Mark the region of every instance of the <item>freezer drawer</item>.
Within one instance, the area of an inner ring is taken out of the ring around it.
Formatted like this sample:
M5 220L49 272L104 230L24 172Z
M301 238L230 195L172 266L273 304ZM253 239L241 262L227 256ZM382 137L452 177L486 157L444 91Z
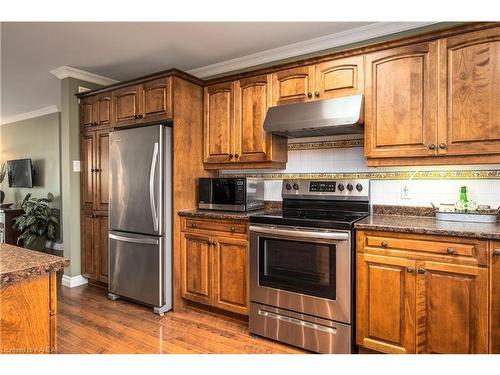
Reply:
M164 276L162 268L163 264L163 237L141 235L114 231L109 233L109 257L110 261L109 270L109 292L119 296L127 298L153 306L163 306L165 302L163 289L164 283Z

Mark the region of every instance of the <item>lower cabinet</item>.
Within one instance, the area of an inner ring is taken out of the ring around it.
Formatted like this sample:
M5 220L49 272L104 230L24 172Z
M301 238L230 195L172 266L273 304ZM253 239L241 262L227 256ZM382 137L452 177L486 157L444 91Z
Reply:
M488 353L488 268L481 264L488 247L487 242L456 238L452 239L446 237L428 239L414 235L407 238L397 235L393 238L387 233L367 233L362 231L358 233L357 266L357 344L366 348L388 353ZM462 250L468 248L474 249L470 254ZM414 251L407 251L408 247L413 247ZM375 242L381 238L380 246ZM447 250L443 255L441 248Z
M94 281L98 281L106 284L108 280L108 214L91 212L82 212L82 252L81 256L82 270L82 275Z
M239 223L232 223L228 221L215 222L211 220L206 221L183 219L183 229L181 240L181 269L182 297L186 299L243 315L248 315L248 243L246 235L246 227Z
M490 241L490 248L490 299L490 353L500 354L500 241Z

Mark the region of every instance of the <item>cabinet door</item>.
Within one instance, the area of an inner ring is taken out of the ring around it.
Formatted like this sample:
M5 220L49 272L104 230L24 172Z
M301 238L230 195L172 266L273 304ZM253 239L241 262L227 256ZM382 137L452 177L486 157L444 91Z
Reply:
M82 130L90 127L95 125L95 118L94 120L95 114L95 97L82 98L80 104L80 126Z
M366 90L365 111L366 115L365 124L365 153L368 158L431 156L436 155L437 120L436 122L437 102L436 61L437 53L436 42L430 42L377 52L366 56L366 71L365 78Z
M434 262L420 261L417 265L418 270L417 277L417 353L475 354L488 352L488 311L487 270L479 267L457 265Z
M155 121L161 121L172 118L172 77L162 78L147 82L143 84L143 106L142 104L144 121L150 122Z
M307 66L305 67L293 68L274 73L273 76L273 105L279 105L288 104L308 101L313 100L314 70L314 66Z
M235 114L236 119L235 132L235 141L236 147L235 160L239 162L256 162L270 160L271 158L272 135L265 132L263 126L264 121L267 111L272 102L271 75L263 75L237 81L235 84Z
M347 96L351 95L364 94L364 56L356 56L352 57L330 61L315 65L315 90L314 94L316 98L323 99L331 98L341 96Z
M215 238L214 253L214 306L240 314L248 315L248 290L249 286L248 275L248 242L244 239L238 239L222 237Z
M98 277L99 281L106 283L108 282L108 261L109 257L108 246L108 232L109 234L108 216L104 215L99 215L95 220L97 224L98 230L98 241L95 241L95 246L97 247L95 250L96 258L98 266Z
M111 93L107 93L96 96L95 104L95 111L94 115L95 119L95 126L101 126L108 127L111 125L112 113L112 97Z
M94 208L97 210L108 210L109 190L109 132L105 130L103 131L97 131L95 139L96 141L96 154L95 158L96 162L95 183L96 181L95 194L95 203Z
M491 241L490 272L490 349L490 353L500 354L500 241Z
M97 278L96 267L96 258L94 242L96 237L96 229L97 229L95 224L94 215L90 213L82 213L82 248L81 261L82 275L88 278L95 279Z
M187 299L206 304L212 304L212 288L210 284L212 272L212 263L210 247L211 240L209 236L187 233L182 233L181 258L181 268L182 296Z
M439 138L440 153L452 155L461 155L500 154L500 27L476 32L459 35L440 40L440 102L439 113L440 117Z
M234 161L234 87L232 82L207 86L204 91L205 101L204 144L205 148L204 152L205 156L204 161L208 163L217 163Z
M93 209L95 200L95 179L96 175L95 170L95 151L96 145L95 136L96 138L95 132L87 132L82 134L81 141L81 198L82 202L81 203L82 209Z
M141 97L142 89L142 85L135 85L123 88L113 92L113 99L114 121L117 127L136 123L143 117L142 112L142 102Z
M357 344L363 347L387 353L415 353L415 260L365 254L357 254Z

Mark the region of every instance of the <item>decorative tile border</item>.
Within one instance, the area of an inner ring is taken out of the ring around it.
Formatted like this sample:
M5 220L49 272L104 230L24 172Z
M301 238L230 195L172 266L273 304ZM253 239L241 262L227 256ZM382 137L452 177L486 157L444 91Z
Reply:
M237 174L231 174L223 173L223 175L230 176L241 176L263 178L267 180L298 179L361 179L384 180L424 180L447 179L500 179L500 170L448 170L446 171L401 171L379 172L353 172L331 173L263 173Z
M325 149L345 148L360 147L364 146L364 139L347 139L345 140L339 140L323 141L311 142L289 143L288 146L288 151L308 150Z

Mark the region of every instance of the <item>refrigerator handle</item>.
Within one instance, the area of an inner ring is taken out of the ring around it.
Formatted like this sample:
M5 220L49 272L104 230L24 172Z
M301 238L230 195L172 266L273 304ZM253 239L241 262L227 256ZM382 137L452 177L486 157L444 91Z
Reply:
M158 231L159 227L157 212L156 207L154 187L154 181L157 162L159 143L155 141L154 147L153 154L150 171L149 185L150 201L151 210L153 221L155 231Z
M138 238L122 236L110 233L109 236L110 239L113 239L118 241L134 243L143 244L159 245L159 241L157 239L143 238Z

